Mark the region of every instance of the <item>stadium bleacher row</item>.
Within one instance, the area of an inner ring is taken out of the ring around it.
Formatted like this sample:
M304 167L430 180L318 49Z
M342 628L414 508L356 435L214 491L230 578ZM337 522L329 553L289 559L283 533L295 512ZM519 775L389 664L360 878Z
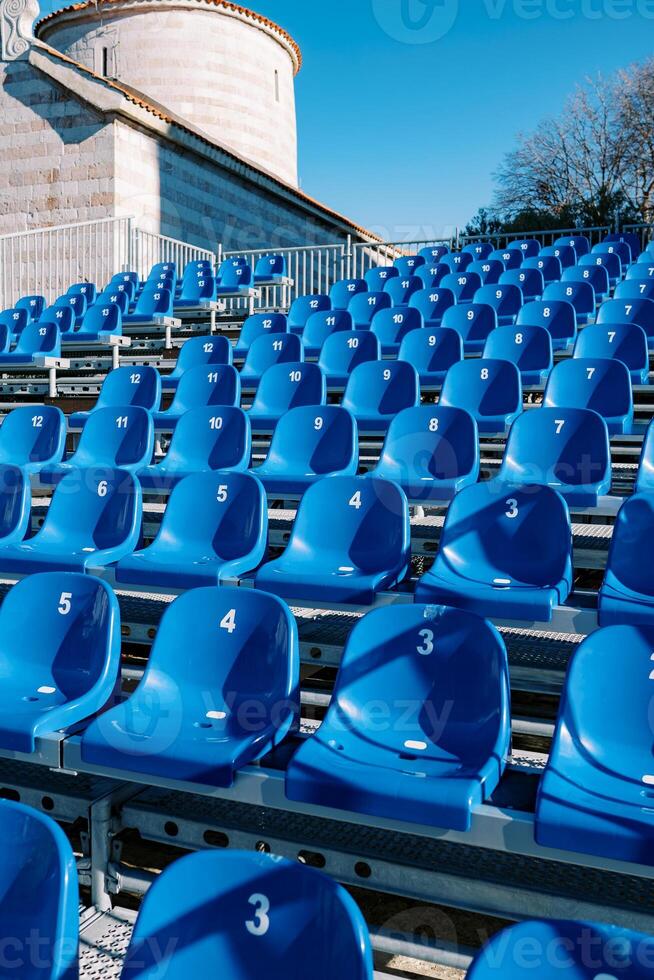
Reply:
M316 976L373 978L373 945L363 913L340 884L375 879L402 893L383 861L394 863L392 835L442 848L405 861L418 872L430 859L450 881L432 901L525 921L497 936L467 961L468 977L646 977L654 970L652 694L654 635L654 580L644 550L654 528L654 407L647 404L654 331L654 248L618 234L595 246L574 235L543 249L535 238L512 242L504 251L476 242L455 253L437 245L290 303L290 308L246 315L235 339L217 332L212 303L290 281L283 257L191 264L180 274L172 262L155 266L147 280L120 271L102 292L90 283L76 284L50 307L41 296L23 297L0 315L0 364L25 372L38 360L133 333L130 365L112 367L95 397L7 404L0 430L0 660L0 823L6 845L0 868L2 926L24 952L35 929L46 943L45 966L21 965L10 976L71 979L85 975L84 940L111 909L110 893L146 895L110 976L178 977L190 967L236 978L295 976L309 965ZM134 827L146 839L201 852L174 861L155 881L120 864L120 830ZM472 890L464 855L476 852L517 857L510 873L528 881L516 898ZM170 318L190 311L204 326L157 369L140 339L169 337ZM549 729L518 719L512 696L560 694L557 719ZM96 793L90 810L104 815L77 857L59 825L90 811L85 793ZM334 676L326 687L313 630L328 614ZM183 800L215 806L221 829L197 831ZM315 835L302 851L277 827L269 810ZM560 645L556 671L532 651L536 636ZM515 742L536 731L539 747L521 764ZM79 918L78 878L99 918ZM528 876L550 864L558 882L537 888ZM515 658L517 636L532 643L529 670ZM30 790L46 773L66 791ZM352 881L342 855L362 846ZM357 828L386 837L355 845ZM406 894L425 896L413 879Z

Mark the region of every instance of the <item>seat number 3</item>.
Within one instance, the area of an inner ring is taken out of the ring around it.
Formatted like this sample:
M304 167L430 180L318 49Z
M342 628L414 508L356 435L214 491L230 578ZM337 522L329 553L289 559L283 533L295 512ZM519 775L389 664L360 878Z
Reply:
M261 894L253 894L248 901L250 905L254 906L255 911L252 919L245 922L248 932L252 935L258 937L265 935L268 931L270 926L270 920L268 914L270 910L270 903L267 897Z

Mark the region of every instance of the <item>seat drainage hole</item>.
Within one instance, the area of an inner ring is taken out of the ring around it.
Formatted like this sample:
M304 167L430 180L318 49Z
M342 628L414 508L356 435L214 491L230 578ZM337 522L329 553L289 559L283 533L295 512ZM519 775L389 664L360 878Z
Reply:
M172 821L167 821L164 825L164 830L167 835L171 837L175 837L178 835L179 831L178 825Z
M370 878L372 875L372 871L369 865L365 862L357 862L354 869L356 874L359 878L366 879Z
M298 853L298 861L307 866L318 869L324 869L326 865L326 858L320 853L303 850Z
M260 853L271 854L271 846L267 842L263 841L258 841L255 846L255 850Z
M21 798L20 794L18 791L4 787L0 788L0 798L10 800L15 802L19 802Z
M44 810L48 811L52 811L55 805L53 799L48 796L43 796L41 802L41 804Z
M211 846L219 848L225 848L229 847L229 838L226 834L212 830L206 830L203 835L203 839L205 843Z

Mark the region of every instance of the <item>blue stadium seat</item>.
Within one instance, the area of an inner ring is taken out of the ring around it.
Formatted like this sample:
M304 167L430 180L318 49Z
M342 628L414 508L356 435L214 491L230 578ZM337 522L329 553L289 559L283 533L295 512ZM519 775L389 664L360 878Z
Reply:
M274 430L280 418L292 408L304 405L324 406L326 399L326 379L320 367L312 363L290 362L272 366L263 374L252 405L247 413L253 430L264 431Z
M124 272L115 274L105 288L105 291L125 291L128 295L130 304L134 299L140 281L137 272Z
M249 472L222 471L191 474L176 484L171 493L156 537L150 545L121 559L114 570L117 583L183 590L221 583L250 573L262 562L267 549L268 514L265 490L259 480Z
M31 486L29 476L18 466L13 463L0 463L0 548L21 543L30 529Z
M567 245L554 245L543 248L540 252L538 258L554 257L558 259L562 270L569 267L577 264L577 255L574 246Z
M96 302L98 291L95 284L88 282L81 282L71 285L67 290L67 295L83 295L86 301L87 307L91 307Z
M414 276L419 267L427 264L426 257L419 254L417 255L401 256L394 260L393 265L398 271L401 278L408 278Z
M329 294L332 308L346 310L352 297L358 293L367 292L368 288L366 281L360 278L345 279L335 282L332 286Z
M621 980L646 980L654 952L654 939L627 929L599 923L553 920L524 922L504 930L493 937L478 955L467 974L467 980L546 980L551 980L555 976L561 980Z
M241 382L239 374L233 365L200 365L188 369L181 378L174 395L171 405L164 411L153 412L155 428L167 431L173 431L183 414L193 408L209 406L239 406L241 391Z
M514 422L508 436L502 464L496 479L497 483L513 485L545 484L557 490L571 507L592 507L597 505L598 497L611 492L611 454L608 430L604 419L595 412L584 408L551 408L541 407L521 414Z
M516 249L497 249L490 254L488 258L489 261L497 260L502 262L505 269L507 270L521 267L523 260L523 255L521 251Z
M613 246L620 245L626 245L629 249L629 261L634 261L638 258L642 251L641 237L634 233L624 232L619 233L612 233L605 236L603 242L604 245L609 244Z
M460 252L456 253L449 253L443 256L439 261L439 265L448 269L450 274L457 274L464 273L474 260L473 256L467 252Z
M590 252L590 242L585 236L579 235L574 235L570 236L563 236L556 239L553 243L555 247L562 246L568 246L574 248L576 253L577 259Z
M446 310L455 305L455 298L453 292L449 289L421 289L412 295L409 302L409 307L418 311L421 315L424 326L431 329L441 326L442 320Z
M254 285L259 286L274 285L288 278L288 270L286 256L278 253L261 256L257 261L254 268Z
M321 407L303 406L292 409L281 418L272 437L267 456L264 462L251 471L260 479L269 495L302 494L322 477L335 474L354 477L358 469L358 430L353 416L345 409L335 404Z
M226 336L200 336L190 338L183 343L179 350L175 367L172 372L161 377L162 388L168 391L176 389L183 374L191 367L232 363L232 346Z
M286 605L274 597L245 589L207 587L192 589L176 599L163 615L141 683L129 698L92 722L82 737L81 752L83 761L132 772L178 779L204 785L231 786L238 770L267 753L285 737L298 715L299 654L296 622ZM256 724L243 706L257 704ZM184 643L184 657L180 657L180 637Z
M472 303L476 292L481 288L481 278L475 273L464 273L451 274L444 276L438 287L451 290L457 303L461 304Z
M527 258L533 257L539 254L541 247L540 243L534 239L522 239L520 240L513 240L507 243L507 250L517 250L522 254L523 260Z
M552 339L553 351L564 350L575 341L577 334L577 323L575 307L569 302L556 300L543 300L539 301L533 301L523 306L516 319L516 326L544 326L550 334Z
M588 408L597 412L604 418L611 434L630 434L632 426L634 412L631 380L628 369L621 361L602 358L575 358L557 363L551 373L545 390L544 405L548 407Z
M43 326L49 323L55 324L58 328L63 340L65 336L73 332L76 326L76 319L74 309L70 306L49 306L43 312L39 320L39 326Z
M70 307L73 311L76 325L81 324L83 318L88 308L88 303L86 297L80 294L70 295L66 294L57 298L54 305L55 307Z
M546 379L553 366L553 353L551 336L545 327L537 326L526 326L522 327L506 326L497 329L490 334L486 343L483 354L483 359L495 359L511 361L516 364L520 373L522 384L529 386L542 384Z
M439 245L428 246L421 248L418 254L424 257L427 265L437 265L445 255L447 255L449 251L449 247L443 244Z
M163 318L172 317L174 312L173 301L173 294L170 289L150 285L146 285L138 298L134 311L125 315L123 319L123 326L135 325L139 326L155 324Z
M497 283L497 284L483 286L474 294L474 304L479 305L488 305L495 310L498 326L513 324L516 316L524 302L522 291L517 285ZM522 274L520 269L514 272Z
M365 274L365 279L369 292L383 292L385 284L391 279L399 277L399 269L393 266L380 266L369 269Z
M300 863L270 854L232 851L194 853L174 862L154 881L141 906L121 976L123 980L162 980L162 965L168 980L181 980L189 976L219 976L224 980L251 980L255 977L277 980L309 975L315 980L373 980L373 965L368 928L356 903L344 889L327 876ZM167 948L168 937L175 935L175 941L163 964L154 951Z
M175 311L191 310L203 307L201 305L213 302L216 297L216 281L212 275L206 274L200 277L190 277L183 280L180 293L174 300L173 306Z
M359 477L329 476L308 488L300 502L287 546L281 557L264 565L255 575L255 587L297 601L351 603L359 605L372 605L378 592L395 586L405 578L410 564L410 524L408 503L402 490L395 484L385 480Z
M478 242L469 244L463 247L462 252L472 254L474 262L486 260L494 250L493 245L487 242Z
M522 410L522 388L519 371L515 364L501 360L472 359L458 362L450 368L443 382L439 404L466 409L476 419L480 432L500 433L506 430Z
M503 641L491 624L464 611L420 605L373 610L354 626L343 654L330 707L320 729L303 743L287 767L286 794L289 799L398 820L463 831L471 829L472 811L490 797L500 781L510 749L510 701L507 656ZM389 708L383 727L374 723L374 706L383 704ZM470 684L470 677L484 677L484 684ZM416 706L407 719L405 704Z
M133 475L124 471L103 470L99 476L91 472L76 472L65 476L55 489L41 528L32 538L19 544L0 546L0 570L21 575L41 571L55 570L84 572L111 564L133 551L138 542L141 518L141 490Z
M218 409L214 407L203 407L191 409L182 416L176 426L166 454L158 464L147 466L138 471L137 475L143 489L161 492L169 490L187 476L197 473L231 469L244 471L250 465L251 439L250 426L246 415L240 408L226 406Z
M505 270L504 262L496 259L487 259L483 261L474 262L469 266L467 272L479 275L482 285L493 284L497 283Z
M56 733L92 717L111 701L119 683L120 657L120 614L116 598L111 588L97 578L69 572L50 572L29 576L16 584L4 599L0 612L0 629L2 633L2 705L0 709L0 745L2 749L32 754L35 750L37 738Z
M449 274L448 266L438 265L428 265L420 266L416 272L416 277L420 279L424 288L429 289L437 288L444 276Z
M32 322L27 325L18 338L16 346L11 353L0 353L0 365L10 366L34 363L37 357L44 357L59 358L61 354L61 335L57 326L53 323Z
M654 259L651 257L648 263L643 262L635 263L627 270L626 277L626 281L649 281L654 279Z
M13 337L17 337L27 325L29 321L29 316L27 310L14 308L10 308L0 312L0 325L6 329L8 341ZM5 344L3 350L7 349Z
M286 315L279 313L258 313L248 316L243 324L236 344L233 351L235 357L245 357L253 341L262 335L283 334L287 332L288 326Z
M333 333L346 331L351 332L354 328L353 318L350 311L335 309L313 314L308 319L302 335L302 343L304 356L311 358L318 357L325 341ZM300 356L297 360L303 360Z
M248 293L254 286L254 276L252 268L249 264L234 265L228 260L221 263L216 279L215 291L216 297L228 297L237 296L242 293Z
M498 327L496 311L487 304L472 303L467 305L452 307L445 312L441 323L442 327L456 330L461 336L466 354L471 353L480 353L483 349L489 334Z
M551 621L554 607L565 602L571 590L573 577L571 528L568 507L558 492L545 485L503 485L490 481L463 489L449 505L434 566L417 582L415 600L465 609L483 616L544 622Z
M654 491L654 419L648 426L646 434L643 440L639 467L635 487L635 492L638 493ZM2 448L2 430L0 427L0 451Z
M59 462L42 467L39 474L40 481L45 484L56 484L66 475L82 470L92 470L94 474L103 469L120 469L136 473L151 462L154 449L154 429L151 414L139 406L122 406L118 409L109 407L92 412L84 427L75 452L63 462Z
M590 255L582 257L577 265L581 268L596 266L600 266L606 270L609 280L609 289L615 286L622 279L622 264L619 255L607 251L599 252L594 248ZM600 291L596 290L600 296Z
M654 494L647 491L637 493L625 500L618 513L613 531L604 580L598 598L598 618L600 625L627 624L649 626L654 625L654 578L652 568L643 551L645 543L649 541L654 530Z
M556 302L563 302L573 306L576 314L576 325L583 325L587 323L590 317L595 315L596 301L595 291L591 283L587 281L563 282L553 283L546 286L543 294L544 308L549 307L553 309Z
M633 323L603 325L599 324L590 325L580 332L575 346L574 358L615 358L623 362L629 370L632 383L638 385L647 385L649 380L649 356L647 335L640 325Z
M139 366L121 367L113 370L105 377L93 410L109 406L117 408L132 405L137 405L155 412L159 407L161 396L161 379L157 370L149 365ZM91 412L77 412L69 416L69 425L74 428L83 426Z
M562 265L558 257L553 255L543 255L543 251L537 256L526 259L523 263L522 270L536 270L541 273L543 280L543 287L551 282L560 281L563 269Z
M597 253L600 254L615 254L620 260L623 271L627 269L635 259L632 255L632 251L630 245L625 241L621 241L617 240L617 236L613 236L614 240L605 239L604 242L593 247L591 254Z
M524 302L528 302L541 298L545 288L544 278L542 273L539 269L527 267L524 263L519 269L507 270L500 276L499 285L514 285L520 288Z
M410 364L418 371L421 387L440 387L448 370L455 363L464 359L463 342L459 331L446 327L441 327L434 329L424 329L412 331L402 340L397 358Z
M356 419L360 431L384 432L395 415L404 408L420 404L420 386L418 374L413 366L403 361L376 361L358 365L350 374L342 400L342 406L350 411Z
M38 295L28 295L20 298L15 304L15 308L20 309L25 309L27 312L31 321L35 321L39 319L46 306L46 302L45 297Z
M317 312L331 309L331 301L328 295L324 294L313 294L299 297L292 302L288 315L288 329L290 333L302 334L305 325L310 315Z
M102 303L91 307L87 310L79 327L74 333L64 333L61 340L65 344L96 343L103 340L107 340L110 336L118 336L122 334L122 314L119 306L115 304L106 304Z
M381 353L379 340L373 331L354 331L350 333L338 333L333 335L326 340L321 352L318 364L326 380L327 388L344 388L354 368L363 363L379 360ZM408 311L399 311L398 315L406 316Z
M651 679L654 630L627 625L617 625L591 633L574 652L569 665L547 768L540 782L536 811L535 840L542 846L653 866L654 856L651 845L654 828L654 813L650 805L652 788L652 708ZM607 724L607 704L610 708L611 723ZM651 975L651 963L642 976ZM618 974L614 966L607 977ZM593 971L594 980L602 976Z
M177 266L175 262L166 262L155 263L151 268L147 278L150 280L156 280L168 275L174 278L177 276Z
M17 407L6 415L0 427L0 464L20 467L29 475L37 474L42 468L60 462L63 457L66 439L66 419L61 409L51 405L31 405Z
M19 980L78 980L79 891L76 861L72 848L62 829L48 816L20 803L2 798L0 802L0 832L3 841L0 875L2 886L0 901L0 916L6 951L4 955L4 975Z
M347 329L369 329L373 318L380 311L392 307L392 295L388 292L370 292L356 294L351 300L348 307L348 311L352 319L353 326L348 326ZM400 282L397 278L389 282Z
M259 336L252 343L240 371L240 378L243 388L256 388L264 372L274 364L303 361L305 351L299 335L287 333ZM335 311L335 316L339 316L339 311Z
M404 309L390 308L379 311L375 316L371 325L371 331L379 341L383 355L397 356L403 338L410 332L415 332L423 327L423 319L418 309L410 306ZM421 295L418 292L415 296Z
M592 265L583 266L579 265L566 269L562 275L561 284L589 283L592 287L594 291L596 303L600 302L609 295L610 289L610 282L608 273L606 268L593 262Z
M12 335L10 331L10 327L7 326L7 323L0 320L0 353L9 352L12 340Z
M423 284L421 279L416 276L406 278L394 278L387 282L384 288L385 293L390 297L393 308L406 308L409 304L410 300L414 294L423 289Z
M127 292L108 288L99 295L96 302L100 304L115 304L120 309L121 315L128 313L130 306L130 300Z
M647 264L651 265L653 260L654 254L654 249L652 248L652 244L651 242L646 250L642 252L636 261L636 264Z
M379 461L369 475L393 481L401 487L411 503L449 500L464 487L477 482L479 471L478 430L474 420L465 410L440 406L422 405L401 411L390 423Z
M613 298L623 300L637 300L641 299L654 300L654 281L650 279L644 280L635 280L624 280L617 285L614 291Z

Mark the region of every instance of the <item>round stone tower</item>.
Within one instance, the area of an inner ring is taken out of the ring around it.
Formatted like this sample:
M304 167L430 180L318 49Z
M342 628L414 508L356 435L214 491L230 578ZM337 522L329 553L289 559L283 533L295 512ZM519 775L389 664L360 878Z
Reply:
M145 97L202 130L217 142L290 184L297 187L297 142L294 79L301 65L300 48L288 33L267 18L227 0L85 0L60 10L41 20L35 32L43 41L96 72L140 91Z

